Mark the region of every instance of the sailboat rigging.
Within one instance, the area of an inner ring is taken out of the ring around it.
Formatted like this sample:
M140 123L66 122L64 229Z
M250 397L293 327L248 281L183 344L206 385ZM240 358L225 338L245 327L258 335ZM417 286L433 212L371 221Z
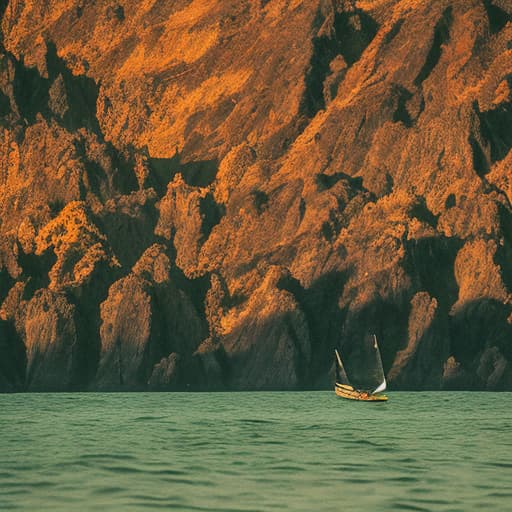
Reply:
M376 336L374 334L371 340L363 340L355 354L355 362L353 374L354 384L349 379L346 372L339 352L335 348L336 364L336 376L335 391L336 395L347 399L367 401L385 401L388 399L386 395L380 394L386 389L387 385L383 369L382 362Z

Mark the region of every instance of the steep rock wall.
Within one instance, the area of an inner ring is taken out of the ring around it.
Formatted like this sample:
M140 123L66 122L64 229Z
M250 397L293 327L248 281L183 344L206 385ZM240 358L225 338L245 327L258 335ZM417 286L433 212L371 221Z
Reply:
M12 1L2 4L0 67L0 390L145 389L293 389L330 387L332 378L332 349L337 345L347 360L360 339L371 331L378 335L389 383L397 389L512 389L512 209L511 166L512 8L502 0L449 1L369 0L174 1L128 0L93 2L54 0L45 3Z

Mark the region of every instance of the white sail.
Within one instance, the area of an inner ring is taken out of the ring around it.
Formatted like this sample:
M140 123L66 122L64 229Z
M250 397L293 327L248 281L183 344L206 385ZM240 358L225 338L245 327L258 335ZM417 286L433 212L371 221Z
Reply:
M385 377L383 381L372 393L373 394L375 394L381 392L385 390L387 386L387 385Z
M335 348L335 352L337 359L337 360L339 367L343 368L343 365L341 359L337 350Z
M378 361L378 365L383 379L381 383L372 393L373 394L381 392L385 390L387 386L387 385L382 366L381 356L380 355L380 351L378 347L377 338L375 334L373 334L374 344L374 348L377 354Z

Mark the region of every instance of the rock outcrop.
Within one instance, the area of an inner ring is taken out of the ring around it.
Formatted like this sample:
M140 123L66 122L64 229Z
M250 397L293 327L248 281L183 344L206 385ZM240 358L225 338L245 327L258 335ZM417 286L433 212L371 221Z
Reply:
M276 0L84 2L80 0L25 2L10 0L0 6L0 390L142 390L323 389L331 386L334 346L347 358L367 333L377 334L389 383L396 389L512 389L512 6L503 0L434 1L382 0Z
M155 244L146 250L134 266L131 273L113 283L109 290L107 299L100 306L101 325L100 330L101 348L97 373L93 383L94 389L145 389L148 383L155 386L172 385L171 363L179 368L177 354L186 354L199 345L205 335L202 322L190 299L172 283L170 275L170 262L164 246ZM160 370L156 367L168 356L173 356L163 370L162 378L159 378Z

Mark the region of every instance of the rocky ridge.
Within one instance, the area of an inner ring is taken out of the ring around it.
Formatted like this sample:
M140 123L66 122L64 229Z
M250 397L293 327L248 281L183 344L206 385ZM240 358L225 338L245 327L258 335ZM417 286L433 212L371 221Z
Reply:
M429 1L391 0L350 0L114 1L54 0L44 3L13 0L1 3L0 93L0 391L264 389L322 389L332 386L332 348L338 345L348 361L355 344L369 331L378 334L389 383L395 389L512 389L512 102L512 8L507 0Z

